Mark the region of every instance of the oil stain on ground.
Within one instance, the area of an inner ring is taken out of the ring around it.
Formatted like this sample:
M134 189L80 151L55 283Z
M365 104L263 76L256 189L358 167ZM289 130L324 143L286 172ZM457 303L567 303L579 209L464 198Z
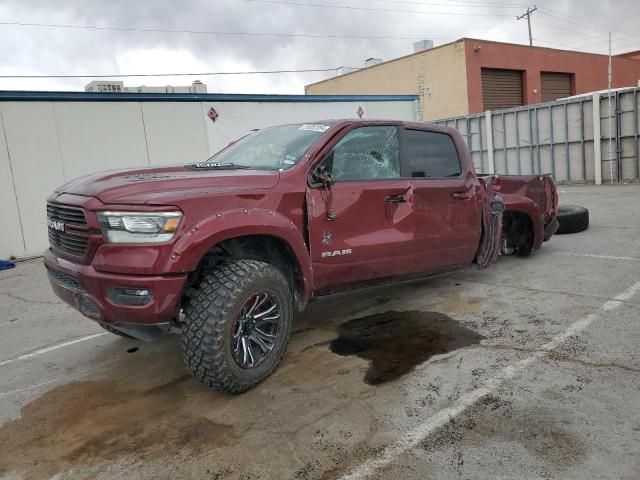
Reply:
M470 447L487 448L488 441L510 444L513 454L521 455L527 452L533 456L535 478L564 478L562 472L582 461L586 454L586 448L580 439L562 427L563 414L557 411L550 410L541 403L535 406L516 406L508 399L488 394L458 418L446 424L422 442L422 448L429 454L446 451L459 454ZM464 468L474 468L468 461ZM465 477L464 472L460 472L460 477Z
M457 321L442 313L417 311L391 311L351 320L340 325L337 338L330 343L330 351L343 356L353 355L371 361L364 379L367 384L376 385L396 379L409 372L435 355L444 354L465 347L478 344L484 337L465 327Z
M116 381L86 381L67 384L53 389L24 407L20 418L0 426L0 477L12 471L21 472L26 479L48 478L72 465L76 468L112 462L133 452L142 460L171 455L187 450L193 454L224 445L236 437L233 427L193 413L184 400L199 395L200 389L194 386L190 376L186 375L145 390L125 390Z

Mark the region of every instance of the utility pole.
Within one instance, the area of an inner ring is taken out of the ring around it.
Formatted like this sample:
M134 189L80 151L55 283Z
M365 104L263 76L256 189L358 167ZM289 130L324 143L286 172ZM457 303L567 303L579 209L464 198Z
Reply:
M526 17L527 19L528 24L529 44L531 46L533 46L533 44L531 26L531 14L535 11L537 10L537 6L534 6L533 10L529 7L528 7L526 12L520 16L517 17L517 21Z

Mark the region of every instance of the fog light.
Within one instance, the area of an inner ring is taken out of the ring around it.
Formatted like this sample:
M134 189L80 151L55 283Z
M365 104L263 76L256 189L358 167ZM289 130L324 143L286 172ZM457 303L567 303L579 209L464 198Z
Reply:
M151 290L144 288L114 287L108 290L107 295L110 300L114 303L122 305L140 306L148 304L153 298Z

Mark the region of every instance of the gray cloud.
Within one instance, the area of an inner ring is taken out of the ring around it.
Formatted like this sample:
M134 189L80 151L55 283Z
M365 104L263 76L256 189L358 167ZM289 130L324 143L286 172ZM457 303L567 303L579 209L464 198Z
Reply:
M477 0L370 0L292 0L298 3L320 3L383 9L441 11L509 16L505 17L432 15L403 12L367 11L280 5L239 0L136 0L69 0L62 2L39 0L1 0L0 5L0 21L6 21L174 29L291 33L409 36L434 38L437 45L465 36L523 43L527 41L526 22L514 20L525 8L508 8L514 3L497 4L496 0L481 3ZM412 40L378 40L224 36L189 34L56 29L0 25L0 72L4 74L74 74L170 72L196 68L208 71L227 70L233 66L259 70L337 67L343 65L361 66L365 58L374 56L388 59L412 52ZM533 16L534 37L540 46L573 48L606 52L606 30L614 30L614 47L618 52L640 47L640 37L635 33L634 22L640 23L640 4L633 0L610 2L540 0L537 5L542 9ZM289 74L246 78L230 77L202 77L212 91L303 93L304 84L324 78L325 74ZM0 80L0 88L53 88L80 89L88 80L68 79L62 80ZM126 84L188 84L194 79L184 77L165 79L125 79ZM468 6L439 6L445 3Z

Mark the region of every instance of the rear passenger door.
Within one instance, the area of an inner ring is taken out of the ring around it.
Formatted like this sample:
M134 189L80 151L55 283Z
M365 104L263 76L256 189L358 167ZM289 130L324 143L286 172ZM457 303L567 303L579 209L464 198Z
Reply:
M473 261L478 247L481 233L481 204L478 200L480 194L476 176L470 169L464 170L458 149L452 136L444 132L415 129L404 129L402 134L403 156L403 177L409 177L413 188L414 203L416 263L420 265L423 271L428 272L468 265Z
M315 168L321 168L332 175L334 183L328 187L315 185L307 188L307 198L310 247L313 265L315 286L321 293L336 286L360 283L379 278L401 275L415 269L410 247L413 241L413 212L410 179L401 178L399 126L372 125L352 129L342 137Z

